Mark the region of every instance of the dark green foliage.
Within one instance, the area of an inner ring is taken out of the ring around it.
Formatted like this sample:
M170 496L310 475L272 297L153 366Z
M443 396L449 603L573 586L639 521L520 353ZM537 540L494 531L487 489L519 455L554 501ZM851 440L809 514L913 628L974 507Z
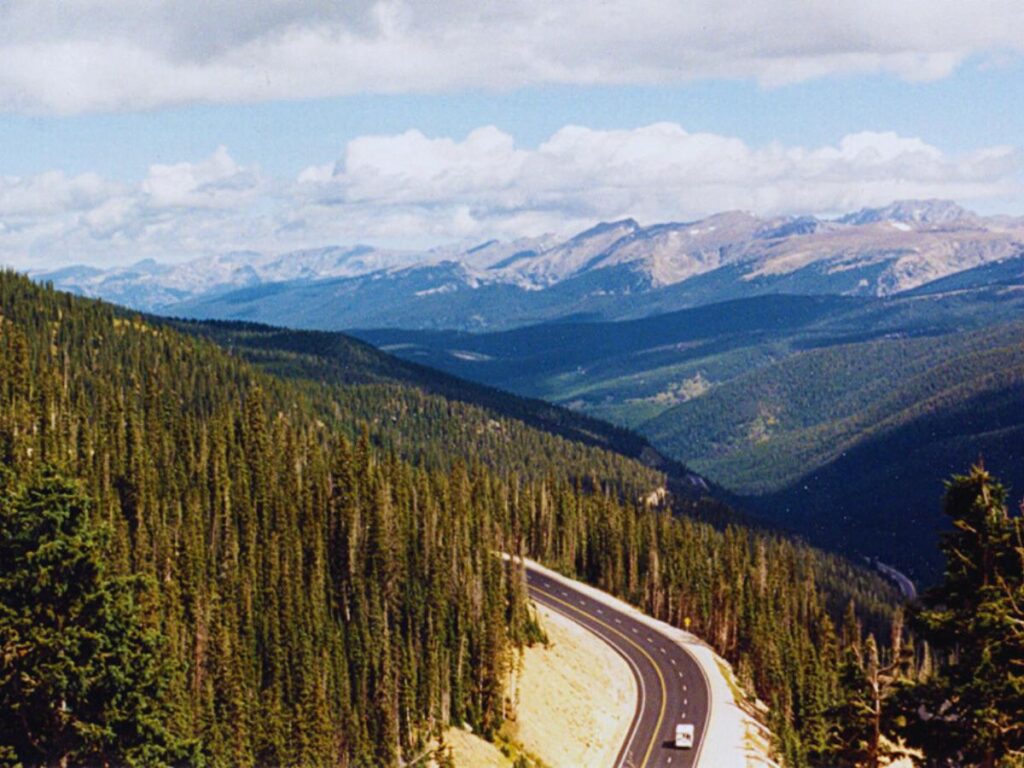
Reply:
M283 329L255 324L189 321L166 321L184 332L209 338L274 374L291 378L307 379L333 385L403 385L416 388L426 394L440 396L453 403L462 403L487 409L515 419L528 426L578 442L608 449L637 459L649 444L639 435L605 422L538 400L529 399L453 377L434 369L421 366L383 353L365 343L340 333Z
M889 562L924 583L941 575L937 536L944 524L936 504L945 478L982 454L1011 485L1024 485L1024 354L1020 291L1000 290L888 299L770 295L619 322L557 322L496 333L384 330L362 332L363 337L403 356L488 384L547 399L638 430L662 452L743 497L736 504L820 546ZM642 294L642 314L651 313L655 294Z
M904 424L954 406L980 393L1012 387L1024 378L1024 346L1020 344L1024 326L1013 324L978 332L919 338L892 338L799 351L774 364L740 375L701 397L674 407L643 426L657 443L739 493L760 494L781 489L856 446ZM976 419L966 431L1011 426L1001 422Z
M864 305L862 300L837 297L772 296L617 322L559 321L494 333L389 329L354 332L404 358L419 361L461 377L562 403L571 402L583 410L636 426L641 412L654 415L672 406L675 396L657 397L682 380L699 373L716 382L732 378L788 350L790 344L774 344L836 314L841 315Z
M913 682L920 670L915 658L912 643L906 642L903 633L903 614L899 611L894 618L889 646L880 648L873 635L869 634L862 642L852 611L844 618L844 644L840 675L839 703L831 713L834 723L823 745L822 753L843 765L877 768L899 756L898 745L899 734L905 720L897 715L897 699Z
M485 732L498 728L503 714L502 671L525 611L509 605L525 596L507 586L512 575L492 553L502 548L503 482L478 466L411 467L367 434L352 444L340 435L356 433L354 415L315 387L304 391L260 373L206 343L99 304L54 294L6 273L0 281L0 458L14 478L31 478L47 463L78 479L91 504L75 517L111 531L103 545L90 543L113 583L139 580L154 587L137 599L141 627L134 631L119 617L129 599L120 594L101 605L89 592L91 615L118 636L120 661L130 669L134 656L150 654L149 637L162 636L161 655L173 664L162 686L130 677L125 695L111 689L103 697L103 718L128 748L135 742L122 713L135 695L168 709L167 727L201 745L201 758L213 765L383 765L418 750L440 724L462 720ZM41 530L5 531L5 547L39 539ZM378 398L374 415L392 424L386 403ZM50 755L34 755L15 745L27 762L49 762ZM4 610L20 611L14 592L5 595ZM88 739L106 744L104 733L89 731ZM54 582L76 581L63 571ZM100 696L102 678L88 689ZM4 712L4 734L14 724ZM160 746L152 734L139 741Z
M1024 393L1024 327L1017 323L975 332L923 338L893 338L798 352L775 364L749 372L663 414L642 427L655 444L736 491L752 495L745 501L751 509L823 546L882 559L927 582L942 573L937 536L946 524L936 507L944 478L983 453L1005 477L1024 481L1024 410L1019 406Z
M535 503L528 550L566 573L586 580L641 607L647 613L675 625L689 627L735 665L742 683L770 704L770 724L788 766L808 766L816 755L825 753L827 732L837 722L835 708L840 702L839 671L841 652L832 615L849 603L837 601L855 595L860 605L858 625L881 631L891 625L895 596L875 579L834 558L788 540L732 526L722 532L686 517L672 517L651 509L630 511L603 499L575 500L557 496Z
M967 476L957 476L947 485L945 512L955 526L942 542L947 565L942 583L926 594L918 621L936 653L937 675L915 690L911 700L926 716L910 718L912 739L927 746L929 757L985 766L1024 764L1024 517L1008 512L1005 489L981 466L975 466Z
M50 470L44 470L24 488L7 471L0 468L0 711L5 712L2 745L25 764L105 764L160 765L185 757L184 746L167 730L169 669L161 655L164 648L155 632L144 627L137 595L145 596L134 580L112 577L104 560L102 536L88 518L87 501L77 488Z

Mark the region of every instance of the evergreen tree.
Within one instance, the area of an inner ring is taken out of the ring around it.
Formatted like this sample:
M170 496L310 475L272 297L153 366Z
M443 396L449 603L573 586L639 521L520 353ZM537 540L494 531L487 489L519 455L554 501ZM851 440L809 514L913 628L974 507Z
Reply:
M954 525L941 544L947 563L942 583L927 593L918 620L934 654L938 668L937 675L917 688L917 714L908 730L912 738L926 748L930 757L992 767L1000 765L1024 765L1024 552L1024 521L1007 509L1005 489L979 463L966 476L955 476L947 485L943 509Z
M894 716L895 698L910 682L909 674L912 648L903 641L903 612L898 612L893 620L891 641L886 659L874 636L869 634L863 645L863 652L859 639L847 648L840 671L840 704L837 708L833 736L833 756L845 764L876 768L887 755L883 754L883 737L895 736L898 718Z
M168 733L165 691L169 670L160 659L160 648L154 633L145 630L139 616L134 580L110 578L104 563L101 534L88 520L88 505L78 488L50 469L42 471L26 488L20 488L10 472L0 469L0 711L5 712L4 745L26 765L113 764L159 765L182 757L181 744Z

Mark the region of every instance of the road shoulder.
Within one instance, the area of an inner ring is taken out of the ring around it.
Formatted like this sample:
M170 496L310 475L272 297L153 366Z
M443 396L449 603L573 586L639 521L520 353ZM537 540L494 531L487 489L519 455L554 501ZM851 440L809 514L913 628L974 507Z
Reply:
M495 745L463 729L452 727L446 731L445 742L458 768L511 768L515 755L528 756L528 764L556 768L612 765L627 735L637 704L637 689L634 677L625 661L605 642L585 628L544 605L535 604L538 619L548 638L547 645L537 644L524 650L510 676L508 693L510 700L508 716Z
M520 670L512 685L516 716L506 729L512 738L552 768L612 764L625 738L636 708L637 692L634 678L626 662L604 641L575 622L543 605L537 605L538 616L550 642L547 647L540 645L525 649Z

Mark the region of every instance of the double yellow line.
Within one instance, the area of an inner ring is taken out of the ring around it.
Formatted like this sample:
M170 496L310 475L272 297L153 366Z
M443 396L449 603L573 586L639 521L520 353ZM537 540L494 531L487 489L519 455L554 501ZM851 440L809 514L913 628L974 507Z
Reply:
M650 663L657 675L661 689L661 703L658 717L653 736L638 768L645 768L658 739L664 719L667 699L667 687L661 671L655 660L647 650L627 635L613 626L596 617L538 587L530 585L531 589L551 600L562 605L604 627L624 640L639 651Z

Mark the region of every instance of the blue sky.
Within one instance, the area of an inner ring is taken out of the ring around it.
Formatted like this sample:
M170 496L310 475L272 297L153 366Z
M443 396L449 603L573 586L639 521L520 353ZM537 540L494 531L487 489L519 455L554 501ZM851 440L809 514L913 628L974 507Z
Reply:
M1018 60L994 66L970 62L948 77L929 82L909 82L890 75L843 76L776 87L763 87L753 80L710 80L670 86L547 86L496 92L482 90L444 94L362 95L253 104L199 105L142 111L61 116L0 114L0 146L15 148L3 161L2 173L20 175L61 168L70 173L98 171L125 182L143 176L150 165L204 157L223 144L242 164L258 164L271 174L294 175L309 165L337 157L348 140L364 134L399 133L414 127L429 135L461 137L479 126L492 124L512 134L523 146L534 147L567 123L599 128L631 128L661 121L677 122L688 130L734 135L750 143L827 144L857 130L888 131L918 137L949 152L965 152L982 145L1021 144L1024 134L1024 63Z
M142 256L175 261L240 247L271 251L338 242L367 242L404 247L570 231L601 219L630 215L645 220L694 218L729 207L765 215L828 214L908 196L949 197L983 213L1024 213L1020 156L1024 126L1024 25L1015 1L983 0L971 4L916 0L903 3L693 2L684 9L667 0L604 3L512 1L493 6L456 2L440 7L425 0L372 0L339 7L315 0L287 2L218 0L199 9L181 0L126 6L103 0L13 0L0 8L0 233L0 261L19 265L126 262Z

